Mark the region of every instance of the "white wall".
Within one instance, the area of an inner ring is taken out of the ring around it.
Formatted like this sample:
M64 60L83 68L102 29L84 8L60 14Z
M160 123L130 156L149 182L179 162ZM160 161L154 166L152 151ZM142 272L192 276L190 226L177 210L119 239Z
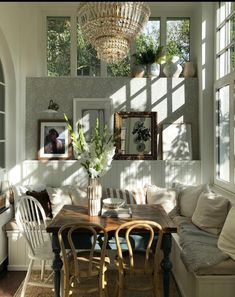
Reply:
M26 99L26 77L40 76L44 76L43 58L45 55L42 50L44 47L44 40L42 32L43 28L43 17L46 11L71 11L75 12L77 8L77 3L64 1L65 2L52 2L48 3L38 2L4 2L0 3L0 32L4 38L0 40L3 41L0 45L0 55L2 46L7 50L8 55L5 57L0 57L3 61L4 70L9 73L6 78L7 92L6 96L7 100L7 134L12 136L7 138L7 170L11 169L21 163L25 158L25 121ZM181 16L185 15L192 16L193 24L195 24L195 13L202 3L182 2L175 3L173 2L151 2L150 5L153 11L152 16L167 15L174 15ZM197 60L197 51L193 50L193 57ZM8 65L11 65L9 70Z

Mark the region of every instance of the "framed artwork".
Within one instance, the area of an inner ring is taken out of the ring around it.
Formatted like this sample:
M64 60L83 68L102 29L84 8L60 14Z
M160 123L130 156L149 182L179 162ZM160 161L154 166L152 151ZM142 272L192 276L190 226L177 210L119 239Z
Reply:
M66 122L63 120L58 120L54 121L52 120L39 120L38 124L39 128L38 147L38 159L50 160L55 159L70 159L72 155L72 148L70 143L68 130L66 126Z
M163 124L162 127L162 150L163 160L192 160L192 143L191 128L191 124L181 123L171 123L167 124Z
M116 152L115 159L137 159L141 160L148 159L157 159L156 127L157 128L157 112L116 112L114 115L114 128L115 132Z
M78 119L79 119L84 131L84 134L87 142L89 142L91 135L92 129L95 128L97 117L99 120L99 125L102 132L105 123L107 123L110 132L113 131L113 123L112 116L113 112L112 99L110 98L73 98L73 127L74 131L78 131L76 126Z

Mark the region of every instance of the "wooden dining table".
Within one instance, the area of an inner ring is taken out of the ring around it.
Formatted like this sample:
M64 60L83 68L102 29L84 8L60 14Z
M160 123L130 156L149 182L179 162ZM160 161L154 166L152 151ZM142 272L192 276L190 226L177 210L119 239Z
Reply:
M46 228L47 232L52 234L52 248L54 253L54 257L52 267L54 271L54 281L55 297L60 297L60 283L61 269L63 265L60 255L60 247L58 239L58 232L61 227L62 226L68 223L70 224L82 222L95 223L102 225L109 234L109 238L113 238L116 230L123 222L134 220L150 220L161 224L164 233L163 236L161 248L163 252L163 258L161 262L161 266L163 273L163 297L169 297L169 288L170 274L172 267L172 263L170 262L171 242L171 233L177 232L177 227L167 214L161 205L153 204L146 204L144 205L127 205L131 208L132 216L127 218L92 216L88 216L88 209L86 206L64 205L57 215L51 221Z

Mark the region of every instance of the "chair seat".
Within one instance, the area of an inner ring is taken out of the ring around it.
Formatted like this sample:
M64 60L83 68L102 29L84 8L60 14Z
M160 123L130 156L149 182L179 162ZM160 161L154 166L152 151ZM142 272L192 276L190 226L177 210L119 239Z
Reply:
M34 250L34 254L33 255L30 251L29 253L29 257L32 259L37 260L53 260L54 256L52 249L52 245L51 242L47 241L45 241L45 242L37 246Z

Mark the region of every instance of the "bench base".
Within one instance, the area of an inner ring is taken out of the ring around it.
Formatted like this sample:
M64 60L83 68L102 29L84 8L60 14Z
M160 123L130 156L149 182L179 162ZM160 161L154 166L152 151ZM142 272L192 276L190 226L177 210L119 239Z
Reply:
M181 293L182 297L234 297L235 287L235 275L197 275L193 273L187 271L184 264L181 259L180 254L181 248L179 244L179 238L177 234L172 234L172 246L171 259L173 266L172 272L178 287Z

